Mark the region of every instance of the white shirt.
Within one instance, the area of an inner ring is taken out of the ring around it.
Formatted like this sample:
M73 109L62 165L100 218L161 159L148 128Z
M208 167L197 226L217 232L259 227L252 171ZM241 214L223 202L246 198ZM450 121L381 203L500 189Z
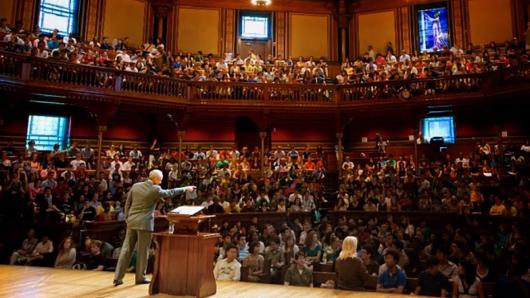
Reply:
M463 168L469 168L469 159L468 159L464 157L460 158L456 158L455 163L457 164L461 163Z
M112 171L115 170L115 165L118 164L120 165L120 171L123 167L123 163L120 161L115 161L115 160L111 162L111 169Z
M232 262L228 262L226 258L225 259L219 260L216 264L214 270L214 276L216 280L221 281L240 281L241 265L235 258Z
M474 297L478 297L478 289L477 289L479 282L480 284L480 279L477 277L473 283L474 284L470 285L466 293L463 286L463 282L462 281L458 275L454 276L454 281L457 285L458 289L458 297L467 298Z
M400 62L410 61L410 55L406 54L402 54L399 59Z
M342 169L344 170L346 169L346 165L348 170L353 170L354 168L354 163L350 161L345 161L344 163L343 161Z
M132 150L129 152L129 156L133 157L135 159L140 159L142 156L142 154L140 150Z
M80 160L74 159L76 160L72 160L70 163L74 171L78 169L81 166L85 166L86 168L86 162L84 160Z
M125 171L131 171L132 166L136 164L135 163L130 161L126 161L125 164L124 162L120 168L120 170Z

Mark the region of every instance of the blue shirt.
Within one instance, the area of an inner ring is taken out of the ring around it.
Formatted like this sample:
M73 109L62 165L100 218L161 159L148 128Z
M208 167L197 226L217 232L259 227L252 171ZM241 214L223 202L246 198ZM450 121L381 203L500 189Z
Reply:
M397 288L401 286L405 287L406 283L406 274L401 270L397 268L395 273L391 273L389 269L379 275L378 280L378 284L382 285L382 287L386 289L391 288Z

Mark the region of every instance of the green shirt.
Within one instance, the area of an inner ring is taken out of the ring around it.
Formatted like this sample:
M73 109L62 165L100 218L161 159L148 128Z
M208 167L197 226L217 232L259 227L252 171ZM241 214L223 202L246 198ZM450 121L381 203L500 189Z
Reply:
M300 271L296 265L297 264L292 264L286 272L284 280L286 282L290 284L288 285L299 286L309 286L312 284L313 280L312 272L305 268Z

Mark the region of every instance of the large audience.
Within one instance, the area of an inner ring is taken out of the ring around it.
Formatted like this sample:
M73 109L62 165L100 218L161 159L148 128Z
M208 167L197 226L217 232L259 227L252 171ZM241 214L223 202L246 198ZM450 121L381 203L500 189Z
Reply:
M347 154L342 164L338 189L326 189L324 181L329 175L322 148L273 147L261 161L259 148L186 148L181 152L161 147L155 139L148 148L116 144L99 153L87 144L74 144L62 151L57 144L52 151L39 151L32 140L22 149L10 143L1 150L0 177L0 212L3 218L39 227L51 223L82 225L87 222L123 221L126 194L134 183L145 180L152 169L164 171L164 187L196 185L197 190L159 204L155 213L162 215L183 204L203 205L209 214L255 212L250 223L225 223L211 228L222 236L216 248L214 275L217 280L239 280L283 284L287 286L311 286L334 287L347 290L371 290L402 293L407 290L419 295L463 297L484 297L488 284L495 283L498 297L523 297L530 290L530 271L529 240L522 224L530 217L529 170L529 145L479 142L473 151L435 158L399 156L383 153L376 156ZM358 83L476 73L514 66L528 59L519 41L509 42L501 49L492 43L477 52L471 45L466 51L455 47L431 53L395 53L390 43L385 54L378 54L370 47L364 56L342 63L340 75L330 79L325 60L270 57L264 59L252 52L246 57L229 57L215 59L210 55L168 52L160 41L145 44L139 49L129 48L127 39L80 42L73 38L42 34L39 30L25 31L20 23L12 29L3 18L0 25L6 49L38 57L80 64L94 65L134 72L199 81L235 81L281 83ZM45 234L29 229L26 239L10 254L9 263L92 270L111 270L110 260L116 260L124 235L116 235L116 243L90 238L65 237L60 243L55 243ZM380 212L419 211L440 214L462 214L465 221L432 224L415 221L413 216L361 219L346 215L335 218L325 215L330 211ZM270 213L301 213L306 214L283 223L263 224L259 215ZM324 268L330 268L336 276L317 284L313 277ZM477 214L506 219L510 223L481 222L471 216ZM101 173L96 177L98 154L101 155ZM417 279L414 287L410 287L411 278Z
M182 52L170 53L160 39L144 44L137 48L130 47L128 37L110 40L106 37L84 41L79 41L72 36L60 36L57 30L47 35L37 26L32 30L24 30L21 23L12 28L8 25L7 19L3 18L0 25L0 38L4 40L4 49L36 57L72 63L98 66L131 72L196 81L237 82L305 84L355 84L396 80L419 79L483 72L512 67L529 61L524 42L515 39L502 45L494 43L477 47L470 44L466 49L455 46L422 53L395 50L392 44L388 43L384 53L376 52L371 45L361 56L343 61L337 75L330 75L327 62L322 58L312 58L272 56L263 57L251 51L243 56L229 53L224 57L216 58L211 54Z
M528 286L528 240L520 225L479 226L478 221L450 223L437 227L405 217L382 220L372 219L365 221L346 216L332 218L319 214L329 207L336 211L407 211L442 212L528 218L530 207L528 192L528 145L478 143L475 151L453 157L448 154L437 160L420 159L417 166L412 157L400 157L396 160L389 154L367 157L365 153L357 157L349 153L342 164L339 188L335 195L325 192L323 179L327 176L323 148L274 148L265 154L265 171L263 177L256 179L261 167L259 150L215 148L183 149L178 166L179 153L168 148L162 149L155 139L147 150L141 151L137 145L127 150L121 145L112 145L102 153L102 173L95 178L96 152L90 146L73 143L68 149L39 152L31 140L23 151L9 144L3 148L1 168L2 194L2 210L10 210L5 216L24 220L38 225L47 222L81 223L88 221L122 221L125 194L133 183L146 179L148 171L158 168L165 173L167 187L194 184L199 190L160 204L156 212L163 215L182 203L204 205L206 213L275 212L307 212L307 216L276 225L262 224L256 215L250 223L225 223L211 228L221 233L214 273L219 280L228 279L278 283L289 285L313 286L313 272L325 264L332 265L337 277L319 285L352 290L370 289L403 292L409 277L418 278L418 288L409 289L425 296L471 290L482 298L483 283L497 282L497 289L519 291ZM44 234L39 242L32 230L19 248L11 254L10 263L96 270L109 269L108 261L119 254L120 239L113 243L86 238L78 252L72 237L65 238L54 253L53 242Z

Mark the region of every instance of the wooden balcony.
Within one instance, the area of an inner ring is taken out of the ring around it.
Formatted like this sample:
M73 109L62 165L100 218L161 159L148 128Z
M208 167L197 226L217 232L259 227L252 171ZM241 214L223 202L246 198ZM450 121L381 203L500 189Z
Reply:
M458 103L464 99L477 99L521 92L528 93L530 89L530 63L491 72L426 79L389 81L363 84L341 85L263 84L258 83L234 82L190 81L142 74L86 65L72 64L0 51L0 89L52 95L59 101L88 100L116 102L145 106L188 107L206 107L210 109L232 109L253 110L258 109L279 110L330 111L359 110L364 108L424 103Z

